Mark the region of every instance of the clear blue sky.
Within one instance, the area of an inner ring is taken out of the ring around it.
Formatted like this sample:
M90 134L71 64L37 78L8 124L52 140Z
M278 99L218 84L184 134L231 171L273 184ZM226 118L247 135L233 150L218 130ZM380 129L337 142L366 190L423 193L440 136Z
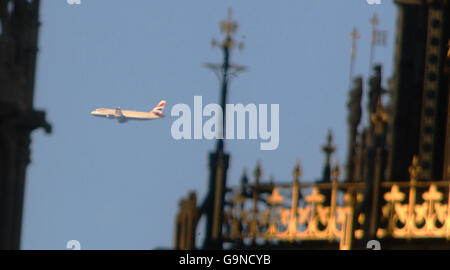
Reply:
M22 249L65 249L66 241L74 239L80 241L82 249L149 249L172 246L175 216L179 199L195 189L199 198L203 199L207 184L207 155L214 147L214 140L176 141L171 137L170 128L174 118L170 117L170 108L177 103L186 103L192 106L195 95L202 95L204 104L218 102L218 80L212 72L202 67L203 62L220 62L222 57L220 50L210 47L211 38L222 39L218 24L226 16L227 8L232 8L240 27L235 37L246 42L245 51L233 53L232 61L249 66L250 70L232 81L229 97L229 103L280 104L280 145L276 151L259 151L259 141L237 140L225 143L230 154L229 185L237 183L244 167L251 172L257 160L261 160L266 180L271 174L279 181L290 181L295 158L300 158L304 172L302 181L310 181L320 177L323 161L320 149L329 128L334 129L337 157L344 163L347 137L347 110L350 39L349 34L355 25L361 33L355 71L367 76L370 38L370 17L377 11L380 19L379 29L388 30L388 46L376 48L376 61L384 64L384 81L392 74L396 11L392 1L383 1L382 5L369 5L363 0L283 0L212 1L82 0L81 6L69 5L64 1L44 0L42 4L40 40L35 100L36 107L46 109L55 131L49 137L41 131L33 133L31 164L28 168L22 241ZM131 122L124 124L89 116L93 108L104 107L149 110L162 98L168 101L165 119L151 122Z

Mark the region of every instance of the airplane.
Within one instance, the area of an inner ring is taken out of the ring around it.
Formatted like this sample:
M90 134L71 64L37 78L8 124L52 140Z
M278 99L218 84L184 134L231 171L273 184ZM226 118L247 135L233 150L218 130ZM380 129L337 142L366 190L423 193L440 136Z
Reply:
M165 104L166 106L166 101L162 99L157 106L150 111L146 112L127 110L122 110L119 106L115 109L111 109L101 108L95 110L91 112L91 116L92 115L99 117L104 117L109 119L113 119L117 118L119 123L124 123L130 120L149 120L158 119L166 116L162 114Z

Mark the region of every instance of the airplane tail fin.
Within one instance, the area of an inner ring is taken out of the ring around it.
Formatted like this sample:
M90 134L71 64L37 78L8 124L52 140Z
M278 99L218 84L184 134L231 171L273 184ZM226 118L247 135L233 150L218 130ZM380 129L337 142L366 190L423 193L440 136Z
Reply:
M162 114L165 106L166 105L166 101L165 100L161 100L163 101L160 101L158 105L154 108L152 108L154 109L150 112L160 117L164 117L166 116Z

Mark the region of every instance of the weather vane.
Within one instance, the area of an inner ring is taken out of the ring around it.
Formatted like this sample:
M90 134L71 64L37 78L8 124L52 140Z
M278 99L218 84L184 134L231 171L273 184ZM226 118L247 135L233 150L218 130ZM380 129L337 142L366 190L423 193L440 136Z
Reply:
M356 27L354 27L352 32L350 33L350 37L352 40L351 53L351 57L353 60L356 56L356 43L357 41L360 37L360 35Z
M225 39L221 42L219 42L214 39L210 42L213 47L217 46L220 47L223 53L223 63L220 64L216 63L205 63L204 66L214 71L217 76L221 82L220 102L223 112L223 123L226 123L225 119L226 113L226 105L228 93L228 84L231 78L235 77L238 73L246 70L247 68L244 66L230 63L231 54L231 50L237 45L240 50L245 46L243 42L236 43L234 39L233 40L233 35L237 32L238 26L237 22L233 21L232 16L232 10L228 8L228 12L226 20L221 21L219 25L221 32L225 34ZM218 151L223 151L223 139L219 139L217 146ZM224 137L225 135L225 130L221 130Z
M237 76L238 73L247 70L247 67L230 63L229 61L231 49L236 46L236 42L233 38L233 34L237 32L238 28L238 23L232 19L232 11L229 7L226 21L222 20L219 25L221 32L225 34L225 39L221 42L219 42L213 38L211 42L211 47L220 47L224 54L224 64L206 63L205 62L204 66L214 71L220 80L226 79L227 80L232 76ZM237 46L240 51L244 48L244 42L238 42ZM228 76L224 77L225 65L226 63L226 72Z
M226 33L226 37L231 37L231 33L232 34L237 31L238 25L235 21L232 20L232 10L230 9L228 9L227 19L226 20L221 22L220 25L222 32Z
M372 71L372 69L374 57L374 50L375 46L379 45L384 46L386 45L387 36L387 32L385 31L381 31L377 30L377 25L379 24L379 20L377 15L375 12L373 16L370 20L372 27L371 43L369 61L369 75Z
M236 43L233 38L232 35L237 31L238 27L238 26L237 22L233 21L232 16L232 10L228 9L227 19L220 22L219 26L221 31L221 32L225 34L225 38L223 42L219 43L214 38L211 42L211 45L214 47L218 45L222 47L222 48L226 48L230 49L236 45ZM244 48L244 43L239 41L238 46L239 50Z

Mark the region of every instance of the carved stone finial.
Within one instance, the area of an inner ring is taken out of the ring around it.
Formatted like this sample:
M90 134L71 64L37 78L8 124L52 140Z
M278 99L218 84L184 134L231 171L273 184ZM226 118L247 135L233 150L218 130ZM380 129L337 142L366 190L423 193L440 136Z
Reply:
M353 80L353 87L349 94L349 100L347 104L347 106L349 110L348 119L348 123L350 126L350 128L356 130L356 129L360 122L362 113L361 102L363 90L362 89L363 82L361 77L358 77Z
M245 186L246 184L247 186L248 182L247 172L246 168L244 168L240 181L241 185Z
M327 144L322 147L322 151L325 153L326 157L326 164L328 164L329 166L331 155L335 152L336 148L333 144L333 134L331 128L328 132L327 139Z
M381 99L379 99L375 113L372 113L371 116L371 120L375 127L375 133L380 135L381 134L384 132L384 124L387 123L388 119L388 115L385 109L382 104Z
M340 175L341 170L340 170L338 158L337 160L336 158L334 166L331 172L332 176L332 178L333 182L337 182Z
M257 161L257 163L254 171L255 183L258 184L259 184L261 176L262 176L262 171L260 161Z
M322 146L322 151L325 155L325 161L323 169L322 182L330 182L331 180L331 172L330 174L331 168L331 157L334 152L335 152L336 148L333 144L333 134L331 130L329 130L328 133L327 138L327 142L326 144Z
M382 78L382 69L381 65L376 65L374 68L375 74L370 79L369 83L370 87L369 92L369 96L368 105L369 113L375 113L377 108L378 103L381 98L383 94L387 93L387 91L386 90L382 88L381 84Z
M375 114L373 114L372 118L374 123L378 121L386 122L387 120L387 114L386 114L384 106L382 104L381 100L378 100L378 103L376 109Z
M414 155L411 166L409 168L410 180L412 184L415 184L417 181L421 173L422 169L419 163L419 159L417 155Z

